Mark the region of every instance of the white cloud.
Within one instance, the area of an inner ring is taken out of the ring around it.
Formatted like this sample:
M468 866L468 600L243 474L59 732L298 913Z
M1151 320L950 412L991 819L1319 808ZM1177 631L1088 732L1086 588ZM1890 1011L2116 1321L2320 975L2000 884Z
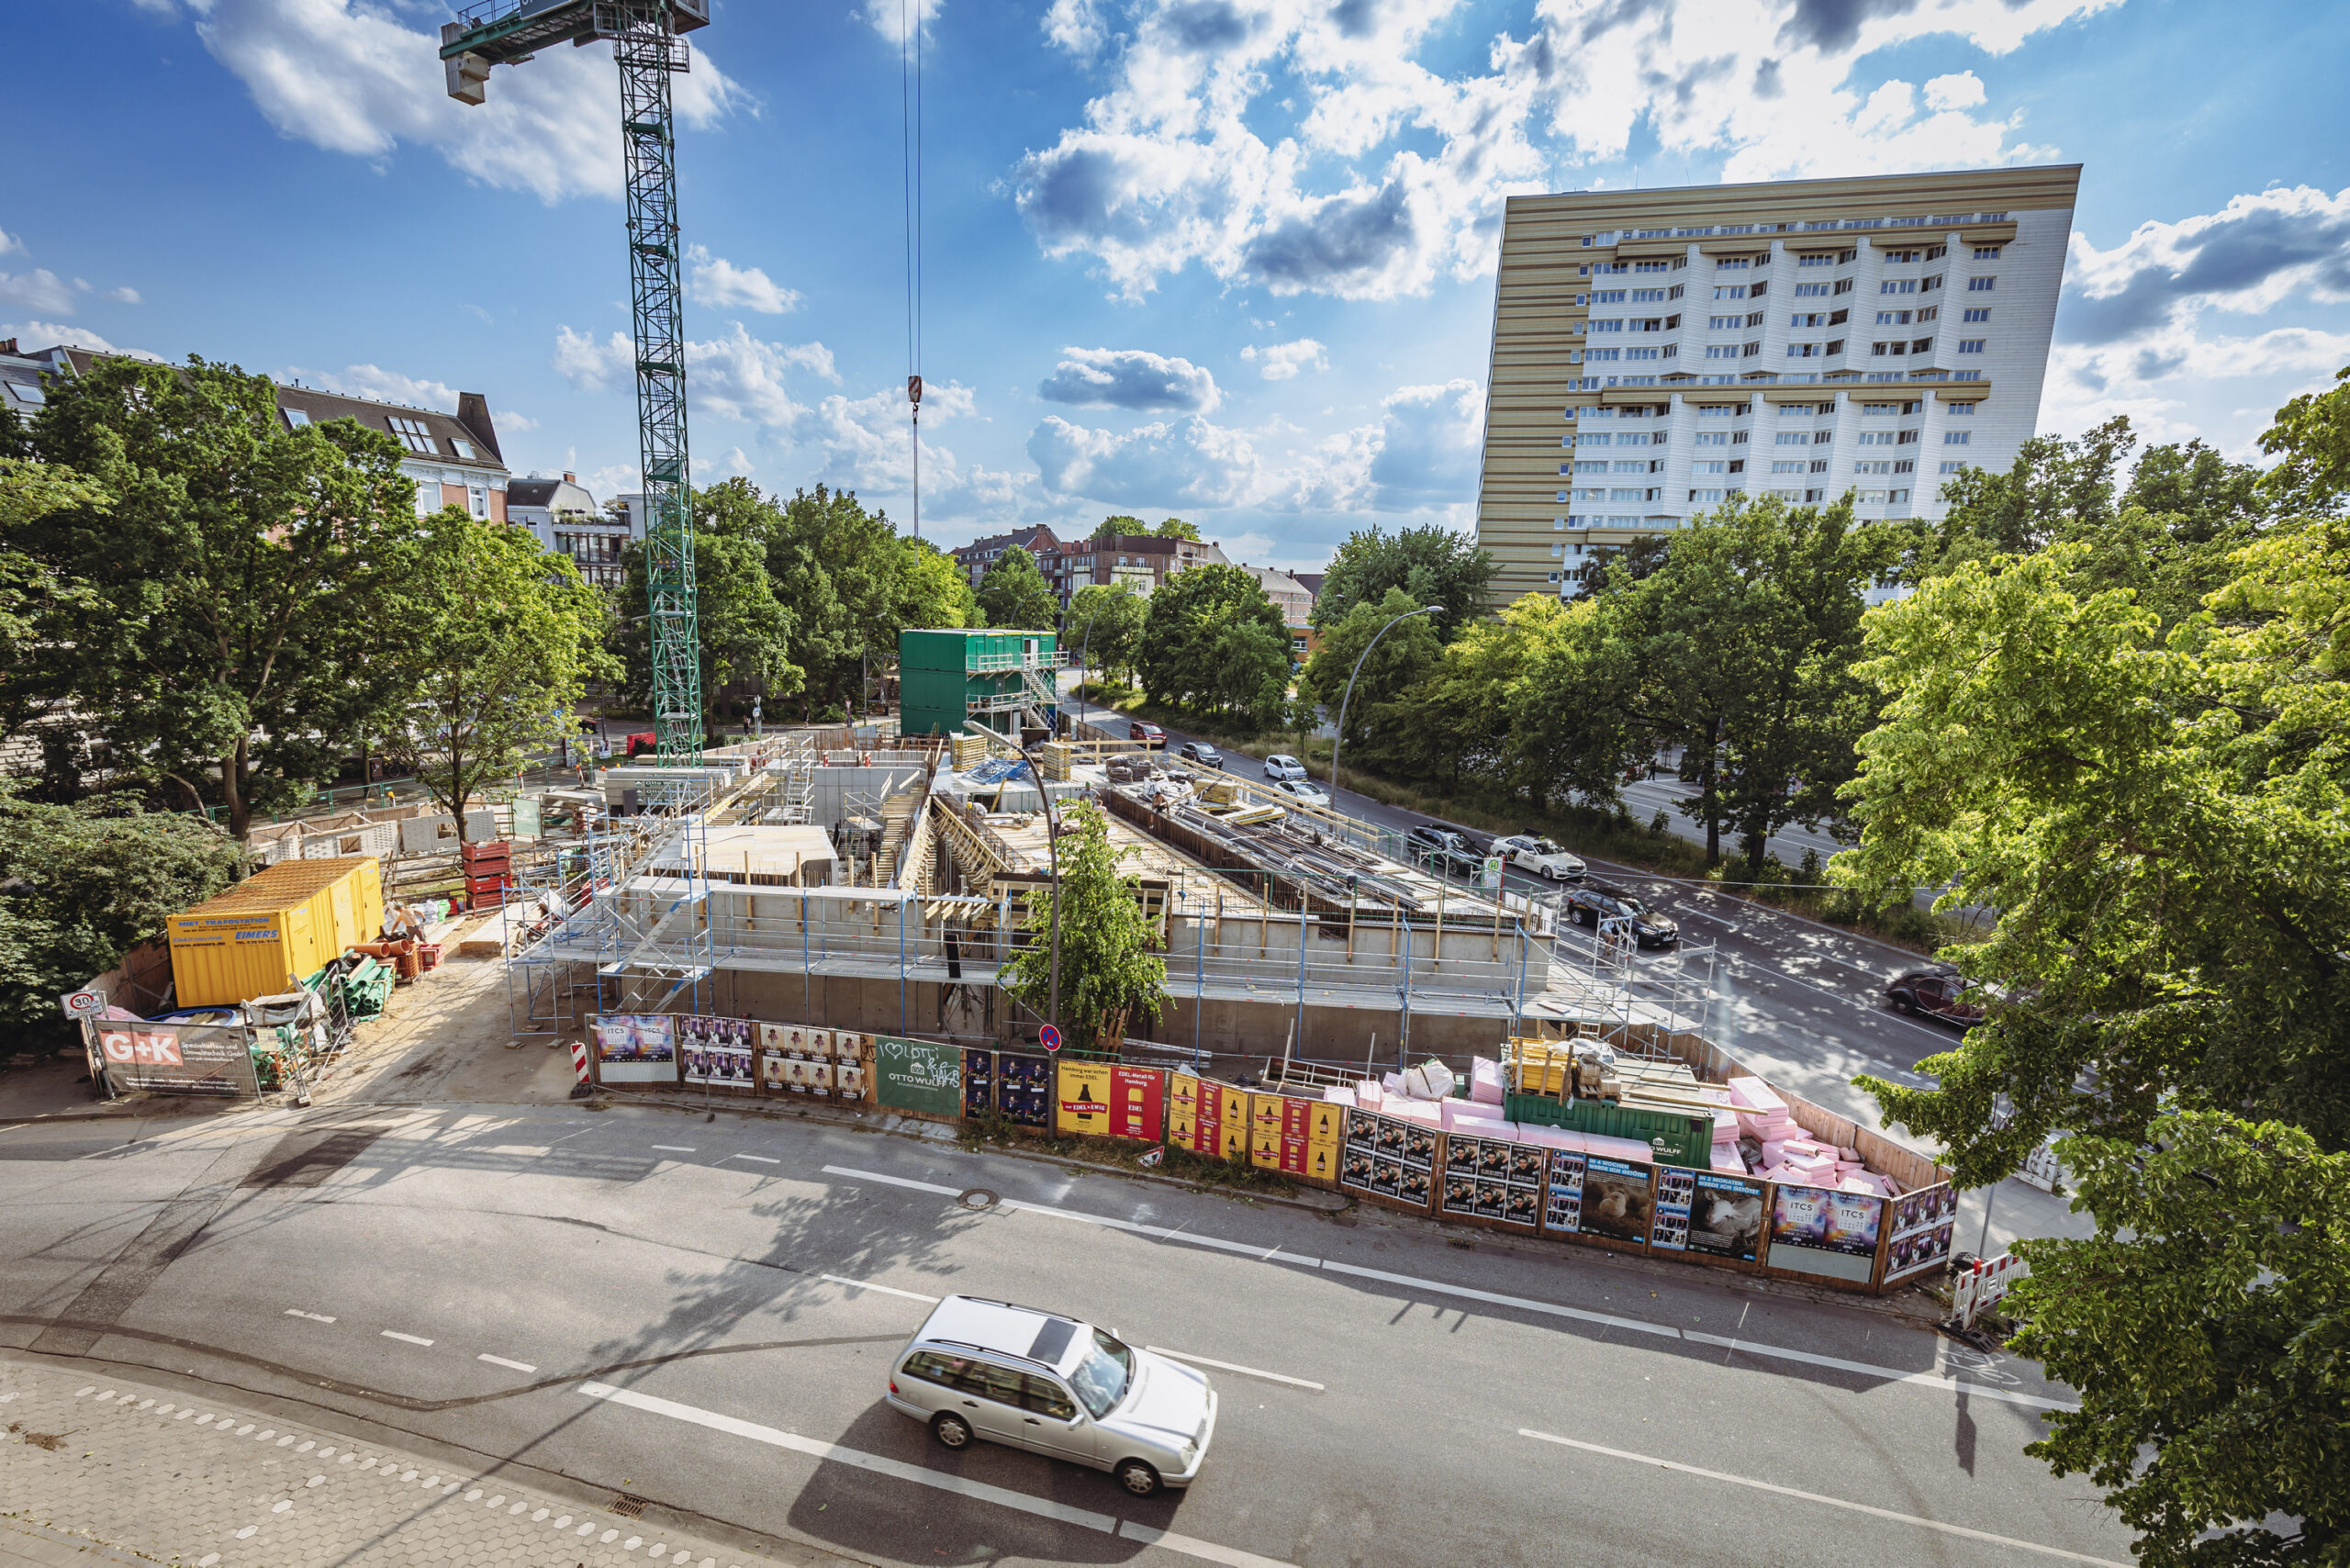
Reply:
M457 389L444 383L416 378L367 363L319 373L293 366L285 374L285 379L296 380L348 396L454 413L460 397Z
M724 470L729 476L748 477L755 473L755 465L740 445L732 448L723 465Z
M566 325L559 327L552 361L554 368L582 390L596 391L615 381L632 375L634 352L629 337L615 330L600 343L592 335L576 332Z
M28 309L71 315L75 309L73 291L69 285L46 268L17 274L0 273L0 301L19 306Z
M787 313L797 308L801 302L800 294L774 283L759 267L739 268L723 257L714 257L704 246L693 245L687 250L688 291L696 301L719 308L737 307L768 314Z
M0 230L0 256L15 252L22 253L25 249L20 238L9 234L4 230Z
M1483 437L1483 389L1477 382L1456 378L1444 384L1401 386L1382 399L1380 420L1325 439L1301 462L1282 473L1268 503L1285 510L1413 512L1435 508L1461 512L1473 503Z
M1240 357L1245 361L1260 364L1260 376L1266 381L1281 381L1294 378L1304 370L1321 370L1328 368L1325 345L1308 337L1289 342L1260 347L1250 345L1242 348Z
M204 46L246 86L260 112L283 134L330 151L379 161L389 158L402 142L431 148L467 177L492 187L530 192L548 203L576 195L615 196L622 186L616 80L609 45L546 50L526 65L492 72L487 105L470 107L448 98L436 36L407 27L393 13L360 0L187 0ZM705 127L750 103L744 94L711 63L697 39L692 71L674 78L676 112L688 125Z
M911 52L913 29L920 28L926 33L943 6L943 0L865 0L864 14L867 21L883 39L894 44L904 39Z
M1461 0L1342 0L1333 7L1297 0L1139 0L1111 90L1089 102L1084 121L1021 163L1016 201L1047 255L1090 257L1125 297L1140 297L1164 274L1197 263L1220 280L1351 298L1388 298L1424 292L1439 274L1466 278L1488 271L1506 196L1559 185L1552 149L1572 164L1622 159L1642 123L1669 157L1725 157L1726 180L1993 164L2044 154L2015 140L2017 118L1978 118L1988 92L1969 71L1935 77L1925 85L1858 73L1858 62L1879 49L1941 33L1998 54L2043 28L2120 0L1539 0L1528 35L1495 37L1480 70L1442 76L1417 58L1435 44L1452 50ZM1101 42L1079 0L1047 16L1047 37L1078 52ZM1294 130L1270 141L1258 126L1275 118Z
M1100 16L1096 0L1053 0L1040 24L1048 42L1079 60L1091 61L1101 50L1108 36Z
M118 345L85 328L39 320L0 324L0 335L17 337L22 347L34 351L53 346L73 347L102 353L114 353L154 363L163 363L162 356L145 350Z
M541 428L541 421L518 411L508 409L493 409L491 416L493 426L501 436L530 431Z
M126 286L106 291L103 297L115 302L135 305L143 303L142 297L137 290Z
M688 342L689 407L722 418L735 419L777 431L789 431L809 410L793 398L787 385L787 372L795 368L836 382L838 378L831 352L822 343L780 344L755 339L738 321L723 338Z
M1033 431L1026 446L1047 494L1106 501L1136 512L1164 509L1230 506L1250 498L1258 487L1261 465L1247 436L1192 415L1178 420L1147 424L1124 433L1075 425L1050 415Z
M1211 412L1222 399L1211 372L1186 360L1139 350L1088 349L1068 347L1056 369L1038 387L1038 396L1046 400L1087 408L1113 408L1145 411Z

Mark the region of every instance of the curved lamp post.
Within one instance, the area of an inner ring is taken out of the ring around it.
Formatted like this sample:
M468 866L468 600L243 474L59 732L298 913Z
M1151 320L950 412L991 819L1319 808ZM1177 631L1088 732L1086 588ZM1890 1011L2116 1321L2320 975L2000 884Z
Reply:
M1402 621L1422 615L1444 613L1446 607L1438 603L1402 613L1387 622L1374 636L1355 663L1342 699L1341 711L1334 740L1331 777L1332 807L1336 810L1338 787L1338 758L1344 733L1345 716L1354 683L1363 663L1388 630Z

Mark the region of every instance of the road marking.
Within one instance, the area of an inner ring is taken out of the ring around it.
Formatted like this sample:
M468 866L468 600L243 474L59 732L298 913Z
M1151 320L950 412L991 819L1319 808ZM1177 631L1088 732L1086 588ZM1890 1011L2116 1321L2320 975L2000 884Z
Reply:
M478 1361L526 1373L533 1373L538 1370L535 1365L484 1353L477 1356Z
M764 1157L744 1153L729 1154L723 1158L744 1159L774 1165L778 1165L782 1162L778 1159Z
M382 1330L381 1337L424 1347L431 1347L435 1342L431 1338L415 1336L392 1330Z
M1114 1530L1118 1522L1114 1518L820 1440L700 1408L597 1383L587 1383L579 1390L586 1396L632 1407L829 1462L862 1469L1107 1534Z
M698 1152L697 1148L693 1146L674 1146L654 1145L649 1147L656 1150L674 1152Z
M994 1504L1024 1513L1151 1545L1232 1568L1292 1568L1287 1562L1046 1499L675 1402L595 1382L579 1385L582 1395L621 1405L836 1463Z
M285 1315L325 1324L332 1324L337 1321L336 1316L318 1314L300 1309L287 1308Z
M1874 1380L1955 1391L2042 1409L2076 1410L2077 1404L1987 1386L1957 1370L1910 1372L1753 1341L1731 1338L1652 1322L1316 1258L1283 1253L1274 1265L1314 1269L1523 1311L1729 1350L1736 1353L1838 1371ZM996 1207L1081 1222L1154 1238L1232 1252L1263 1263L1269 1260L1260 1248L1182 1230L1010 1199ZM963 1189L852 1168L825 1165L823 1172L857 1181L868 1181L947 1197L957 1196Z
M1934 1530L1939 1532L2107 1568L2125 1568L2129 1565L2062 1549L1734 1474L1521 1428L1522 1437L1655 1467L1667 1471L1707 1478Z
M817 1278L853 1289L867 1290L934 1305L943 1298L875 1283L827 1274L820 1274Z
M1320 1383L1261 1370L1158 1346L1145 1346L1145 1350L1181 1361L1319 1392L1326 1392L1326 1385Z

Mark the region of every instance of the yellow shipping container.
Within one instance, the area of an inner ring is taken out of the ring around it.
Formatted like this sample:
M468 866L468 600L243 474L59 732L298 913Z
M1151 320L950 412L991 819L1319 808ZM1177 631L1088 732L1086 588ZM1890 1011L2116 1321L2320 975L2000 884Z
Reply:
M298 978L308 977L356 944L376 939L384 918L381 870L374 857L282 861L203 904L170 918L166 924L179 1006L220 1005L283 992Z

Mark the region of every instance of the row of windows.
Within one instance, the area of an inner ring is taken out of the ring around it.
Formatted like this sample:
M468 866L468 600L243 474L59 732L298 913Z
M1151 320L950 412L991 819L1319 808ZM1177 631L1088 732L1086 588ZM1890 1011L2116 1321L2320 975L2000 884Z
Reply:
M1669 412L1669 404L1613 407L1566 408L1561 413L1567 421L1590 420L1662 419ZM1890 417L1919 413L1923 405L1919 399L1895 401L1867 401L1857 405L1863 417ZM1695 411L1700 418L1744 418L1753 410L1751 402L1695 404ZM1773 405L1782 419L1833 414L1838 405L1830 402ZM1944 412L1951 417L1973 417L1979 405L1972 401L1949 403Z

